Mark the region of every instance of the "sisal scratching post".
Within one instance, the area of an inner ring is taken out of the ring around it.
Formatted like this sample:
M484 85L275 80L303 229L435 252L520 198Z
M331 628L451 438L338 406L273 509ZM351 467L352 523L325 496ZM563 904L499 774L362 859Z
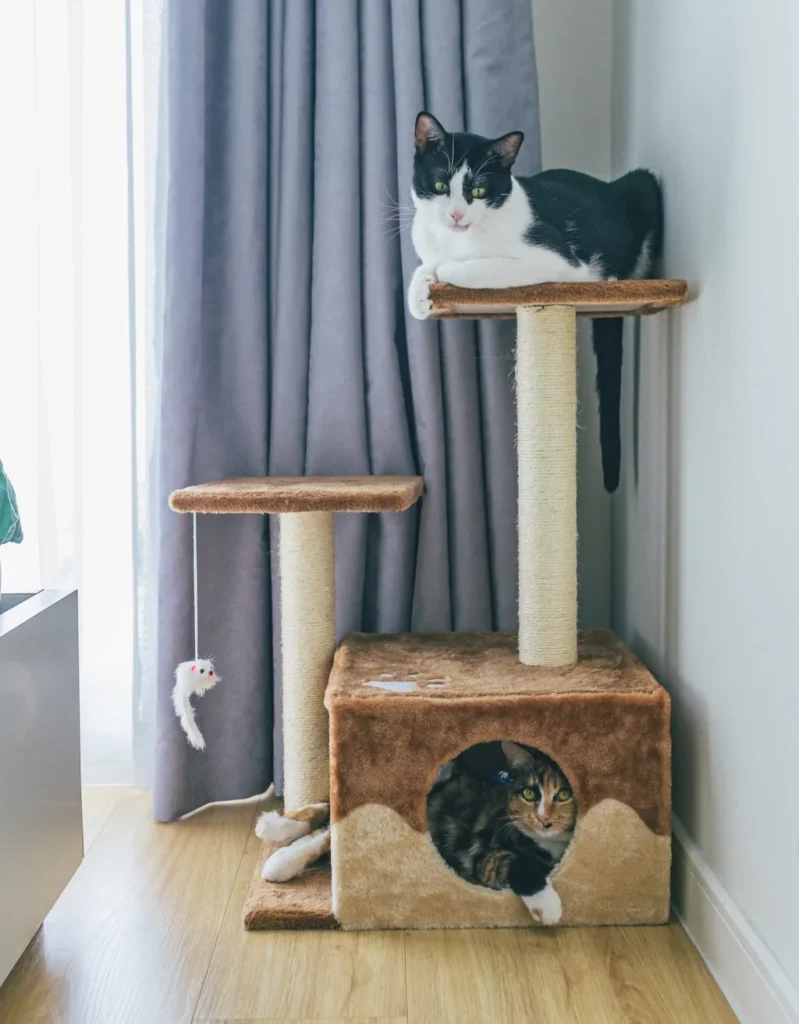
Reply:
M526 665L552 667L571 665L577 661L577 559L576 448L577 390L575 309L570 306L525 306L517 309L516 384L517 414L519 590L519 658Z
M335 646L334 554L334 515L330 512L283 513L279 516L284 773L284 797L286 810L297 810L304 805L329 800L329 760L328 717L323 703Z

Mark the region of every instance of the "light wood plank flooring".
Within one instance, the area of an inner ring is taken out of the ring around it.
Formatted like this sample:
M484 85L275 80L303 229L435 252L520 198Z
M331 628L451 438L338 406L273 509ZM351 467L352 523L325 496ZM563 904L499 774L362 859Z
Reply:
M241 927L241 906L259 851L251 830L259 801L212 807L176 825L154 825L148 795L125 789L91 788L85 792L86 859L0 992L0 1020L5 1024L260 1024L283 1021L323 1024L712 1024L734 1024L735 1018L682 929L676 923L663 928L364 933L245 933Z

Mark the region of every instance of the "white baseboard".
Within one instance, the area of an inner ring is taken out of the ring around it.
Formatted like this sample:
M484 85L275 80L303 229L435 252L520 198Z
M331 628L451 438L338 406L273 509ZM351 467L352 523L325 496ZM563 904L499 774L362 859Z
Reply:
M674 869L672 899L674 910L742 1024L799 1024L799 993L713 873L680 822L676 818L673 822Z

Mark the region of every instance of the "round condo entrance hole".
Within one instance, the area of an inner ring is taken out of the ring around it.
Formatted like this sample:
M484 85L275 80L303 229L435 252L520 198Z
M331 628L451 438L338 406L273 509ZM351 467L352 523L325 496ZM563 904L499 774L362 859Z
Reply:
M555 760L536 748L508 740L476 744L443 765L426 801L429 832L437 850L449 867L467 882L495 890L511 890L527 900L548 889L550 876L561 861L573 837L577 816L576 802L570 782Z

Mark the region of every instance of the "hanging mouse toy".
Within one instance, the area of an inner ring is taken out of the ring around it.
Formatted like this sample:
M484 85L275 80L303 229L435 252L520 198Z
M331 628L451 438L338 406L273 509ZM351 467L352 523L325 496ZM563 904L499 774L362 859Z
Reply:
M191 700L193 694L201 696L220 681L211 659L199 659L198 569L197 546L197 524L196 513L192 513L193 564L194 628L194 644L195 656L193 660L180 663L175 670L175 684L172 691L172 701L175 711L191 746L202 751L206 745L205 740L196 722Z
M211 660L202 659L180 663L175 671L175 683L172 693L173 706L191 746L199 750L205 749L205 740L196 722L190 698L194 694L201 696L220 681L215 671Z

